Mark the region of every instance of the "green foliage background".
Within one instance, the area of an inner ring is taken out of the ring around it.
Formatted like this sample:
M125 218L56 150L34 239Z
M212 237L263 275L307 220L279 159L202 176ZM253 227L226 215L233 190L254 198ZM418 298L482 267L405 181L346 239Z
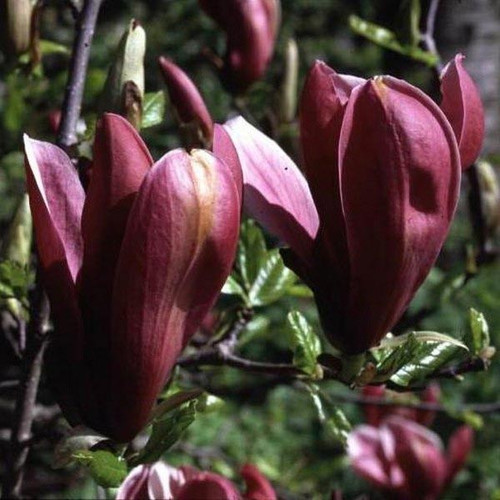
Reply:
M347 499L368 491L375 499L378 495L350 471L340 445L320 423L309 394L299 385L279 385L264 376L244 375L230 368L205 370L197 375L226 402L215 411L201 414L182 439L165 458L174 465L190 463L205 469L209 468L238 480L238 467L248 461L257 464L287 498L328 498L332 489L340 489ZM274 59L264 81L257 83L249 94L247 111L265 130L273 132L269 119L270 110L276 109L285 43L289 35L297 38L300 54L300 83L314 59L322 59L339 71L365 76L386 72L396 73L427 89L432 89L432 73L427 67L386 51L351 33L347 19L353 13L374 21L393 22L393 2L362 0L282 0L282 26ZM220 54L224 52L224 36L200 10L195 0L162 1L116 0L104 2L94 43L85 94L83 116L90 126L114 49L131 16L137 18L147 31L146 92L154 92L163 88L156 61L159 55L167 55L187 71L199 87L215 120L223 121L234 111L232 101L209 64L200 54L204 47L210 47ZM0 67L0 229L3 233L17 200L24 190L23 158L20 150L22 133L49 140L55 139L49 127L48 112L61 107L66 77L67 53L52 53L45 56L38 74L28 74L4 59ZM425 307L432 311L417 323L411 321L405 328L441 331L460 338L466 333L467 309L473 307L483 312L488 320L494 345L500 338L500 270L497 261L486 265L464 286L453 288L465 273L465 247L473 241L466 210L462 206L438 265L413 303L408 317ZM483 424L476 433L477 444L467 466L457 478L446 498L500 498L500 438L497 430L500 420L498 412L478 417L460 416ZM299 309L320 331L313 302L307 298L285 297L275 304L261 308L242 338L242 355L259 360L290 361L292 356L285 318L290 309ZM469 375L462 382L448 381L442 383L443 401L448 404L498 401L499 366L495 358L489 372ZM61 2L49 2L42 23L42 37L70 48L73 35L73 19ZM60 475L56 486L45 494L47 498L95 498L94 486L75 469ZM179 145L177 130L169 108L162 124L144 131L143 136L156 157ZM433 427L446 441L458 420L441 414ZM355 405L343 404L343 408L353 423L362 423L362 414ZM336 382L322 384L333 399L347 391ZM48 469L49 452L35 450L35 462ZM440 295L435 290L443 283L447 293Z

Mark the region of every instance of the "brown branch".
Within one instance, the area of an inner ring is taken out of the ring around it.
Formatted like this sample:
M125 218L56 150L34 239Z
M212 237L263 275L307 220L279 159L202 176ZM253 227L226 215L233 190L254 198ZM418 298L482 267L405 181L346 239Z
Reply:
M2 498L20 498L24 467L28 455L36 398L42 369L44 353L47 345L47 325L50 313L49 305L40 280L40 273L38 273L28 330L27 347L23 361L23 367L13 423L2 491ZM59 146L67 149L76 142L76 126L79 119L92 38L102 0L85 0L84 4L76 25L76 35L70 64L69 73L57 142Z
M70 63L68 83L67 83L63 105L63 112L57 138L57 144L67 150L77 142L76 131L77 123L80 116L84 87L89 59L91 44L99 11L103 0L85 0L76 25L76 35L73 47L72 57Z
M500 401L489 403L475 403L465 404L452 408L446 407L439 403L421 402L418 403L401 401L383 398L363 396L356 394L331 394L327 394L332 400L343 403L350 403L365 406L396 407L408 408L417 410L438 412L439 413L449 413L454 410L459 411L470 411L483 414L488 413L495 413L500 411Z

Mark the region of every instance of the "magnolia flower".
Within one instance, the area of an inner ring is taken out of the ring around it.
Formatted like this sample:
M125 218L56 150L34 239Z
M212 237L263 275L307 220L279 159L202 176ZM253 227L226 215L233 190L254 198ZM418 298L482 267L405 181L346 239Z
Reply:
M226 32L227 45L223 71L230 87L237 92L243 92L252 84L262 77L271 59L278 30L280 17L280 7L279 0L199 0L200 7Z
M241 496L235 484L224 477L214 473L200 471L192 467L183 466L177 469L161 462L156 462L155 464L138 466L131 471L120 487L117 493L117 500L192 500L196 499L211 500L277 500L273 487L254 465L246 464L240 471L246 485L246 492Z
M143 428L158 395L183 348L211 308L231 268L237 244L241 201L237 163L229 165L205 150L173 150L154 164L147 148L133 127L120 116L106 113L97 127L90 185L85 193L70 159L62 150L51 144L25 138L27 182L39 256L44 281L51 304L55 328L48 366L58 399L70 423L83 423L118 441L127 441Z
M428 429L410 420L397 416L391 416L382 422L380 427L365 425L358 426L348 437L348 453L351 464L355 472L375 486L394 498L404 500L436 500L464 465L467 457L473 446L473 433L470 427L462 426L451 436L447 452L444 452L440 437Z
M375 345L398 321L434 263L446 237L458 200L461 171L458 143L451 125L443 112L430 98L408 83L389 76L376 77L370 80L338 74L322 62L316 62L309 74L302 94L300 106L300 129L306 181L292 161L277 144L264 136L241 118L230 120L214 138L214 153L223 157L232 145L238 154L243 170L245 208L268 230L290 246L290 250L284 253L287 263L313 290L324 330L333 345L347 354L358 354ZM469 95L466 91L462 96L466 102Z

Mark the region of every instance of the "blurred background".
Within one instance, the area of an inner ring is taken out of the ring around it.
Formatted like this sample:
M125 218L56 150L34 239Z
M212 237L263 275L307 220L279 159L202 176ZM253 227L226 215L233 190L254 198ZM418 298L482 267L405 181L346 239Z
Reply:
M299 92L308 68L315 59L321 59L339 72L366 77L388 73L407 80L436 97L440 94L435 72L426 65L385 49L351 31L348 17L353 14L396 31L400 28L400 0L281 0L282 20L275 54L264 79L251 88L243 104L234 100L225 90L206 54L207 47L218 54L224 54L224 35L201 10L195 0L104 0L92 49L82 117L89 129L96 117L97 105L114 51L131 18L137 19L147 32L146 93L164 90L157 64L159 55L169 56L188 73L197 84L215 121L222 122L239 111L282 144L298 160L296 123L279 123L280 89L286 63L286 43L291 36L297 41L299 53ZM327 498L332 490L341 490L347 500L366 492L376 499L378 494L350 470L341 446L319 422L309 394L294 386L261 376L243 375L230 368L205 370L196 375L226 402L215 412L201 415L166 458L173 465L191 464L235 478L239 465L248 461L254 463L274 482L283 498ZM53 43L45 46L41 66L31 73L0 54L0 238L4 237L9 222L24 191L24 174L21 147L22 133L51 142L55 139L49 116L62 105L69 51L74 35L74 18L65 1L47 1L41 21L41 38ZM440 331L461 339L466 330L467 311L471 306L485 314L494 345L500 338L500 264L495 251L500 210L497 187L483 208L488 220L488 258L476 261L477 243L467 204L469 185L464 177L461 204L449 238L437 265L396 330L400 332L413 329ZM480 88L486 112L486 136L482 157L495 167L500 164L500 2L496 0L442 0L438 13L435 38L444 63L459 51L467 55L466 66ZM51 468L52 452L65 426L46 386L42 383L33 444L25 481L25 493L36 498L96 498L95 483L77 466L61 470ZM466 467L458 476L445 498L456 499L500 499L500 410L480 414L470 412L440 413L432 427L445 441L460 420L476 427L476 445ZM290 361L284 317L291 308L298 308L319 328L312 299L287 297L271 307L259 309L242 337L243 354L255 360ZM461 404L499 401L500 367L495 357L488 372L466 375L462 381L441 381L442 403L455 407ZM180 144L175 120L167 102L165 117L156 125L141 131L155 158ZM9 340L9 320L2 316L0 343L0 379L14 379L19 370L19 359ZM4 384L0 390L0 456L5 446L12 415L12 398L15 390ZM362 411L354 404L342 402L348 390L331 381L324 387L355 425L363 421ZM425 14L429 2L422 1L422 9Z

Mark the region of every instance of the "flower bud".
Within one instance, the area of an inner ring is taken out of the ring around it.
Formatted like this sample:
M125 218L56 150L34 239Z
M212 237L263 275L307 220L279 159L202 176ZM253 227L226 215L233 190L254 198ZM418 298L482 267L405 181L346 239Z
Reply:
M146 35L144 30L136 20L132 20L121 39L106 81L101 101L101 112L110 111L120 114L125 117L138 129L141 123L144 92L144 58L146 47Z
M487 236L489 240L493 239L498 233L500 225L500 189L498 182L497 175L493 167L489 162L483 161L477 162L477 173L481 192L482 212L485 220Z
M227 43L223 74L231 90L237 93L243 93L249 86L262 77L271 59L277 34L280 17L280 7L279 0L247 0L243 2L239 0L199 0L200 7L225 31Z
M297 107L297 96L299 60L298 47L296 41L291 37L287 42L285 56L285 62L284 75L281 87L280 115L282 122L287 123L291 122L295 118Z
M25 53L30 48L32 32L31 32L33 9L31 0L0 0L0 13L2 11L0 25L1 30L0 39L2 42L2 48L7 54L16 56Z
M213 121L202 97L197 88L185 72L170 60L164 57L159 57L159 64L164 80L167 86L169 96L182 132L184 141L189 149L196 147L211 149L213 138Z
M441 91L443 98L440 107L448 119L454 131L459 147L462 170L470 167L478 158L484 138L484 111L479 92L474 82L464 67L463 62L465 57L459 53L444 69L441 75Z

